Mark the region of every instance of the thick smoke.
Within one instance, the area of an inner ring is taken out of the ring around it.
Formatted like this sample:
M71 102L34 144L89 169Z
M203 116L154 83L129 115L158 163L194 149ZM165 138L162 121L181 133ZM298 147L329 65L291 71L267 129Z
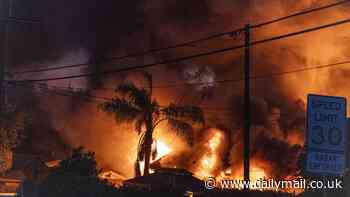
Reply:
M88 1L70 1L66 0L60 1L30 0L26 1L16 0L12 0L12 16L27 19L40 20L40 24L9 23L11 33L9 37L10 49L11 69L16 68L21 69L25 66L27 68L44 67L39 64L44 62L47 66L49 61L54 61L58 59L62 59L68 52L83 49L87 51L90 55L90 59L97 58L102 58L116 49L121 48L122 42L138 32L144 32L144 8L142 0L134 0L121 3L117 1L107 0L102 3L96 0ZM4 16L8 13L8 1L3 1L0 6L1 12ZM63 64L69 64L68 61Z
M49 48L47 57L53 57L52 62L67 63L65 56L73 51L74 57L79 49L83 49L85 56L81 60L102 59L112 56L119 56L132 52L146 50L194 39L215 33L239 28L247 22L256 23L329 3L312 0L294 1L290 0L260 1L243 1L215 0L199 1L173 0L167 1L155 0L144 2L139 0L125 2L109 1L102 3L95 1L78 1L74 2L56 1L42 4L48 8L44 14L47 25L45 31L46 44ZM348 97L350 93L347 86L338 86L345 83L349 72L345 67L329 68L288 74L254 80L252 86L253 146L253 162L265 169L271 176L284 177L297 174L296 162L302 148L304 131L306 93L329 94ZM243 82L210 85L204 92L202 86L196 86L190 83L226 79L241 79L243 74L243 51L233 51L226 53L157 67L148 70L153 74L155 86L182 81L190 85L167 88L156 88L154 94L163 106L170 102L196 104L204 107L208 128L219 128L226 137L225 148L219 153L223 161L218 165L217 173L226 169L238 169L242 164L242 104ZM53 118L53 125L65 141L72 146L83 145L96 152L101 166L113 169L128 177L132 176L133 162L136 155L137 136L130 127L123 127L97 109L96 103L88 103L74 97L70 99L58 99L50 105L60 107L46 110ZM265 75L340 61L348 59L347 36L349 32L346 25L336 27L252 47L252 75ZM126 65L137 65L226 47L242 43L241 38L227 36L195 45L152 54L145 57L110 63L98 63L86 69L71 70L71 74ZM331 9L253 30L251 40L258 40L336 21L344 17L349 8L344 6ZM196 155L204 141L206 132L198 131L197 145L190 147L186 145L172 147L179 150L176 156L170 156L163 164L194 169L196 164ZM112 88L125 79L140 79L139 74L124 73L97 79L91 82L71 80L72 87L96 88L90 92L102 96L113 96L111 92L99 90L100 86ZM192 72L194 68L207 73L206 77L200 77ZM40 76L53 76L46 73ZM184 143L180 138L178 143ZM282 156L275 159L275 155ZM188 164L189 157L192 164Z

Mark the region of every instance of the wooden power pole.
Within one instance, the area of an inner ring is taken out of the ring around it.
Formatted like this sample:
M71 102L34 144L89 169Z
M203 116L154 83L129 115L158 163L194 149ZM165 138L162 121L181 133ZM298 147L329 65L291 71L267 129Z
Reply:
M8 54L9 46L9 38L8 40L9 34L9 25L7 20L4 20L3 23L3 32L2 39L3 37L2 55L0 63L0 110L2 110L5 108L6 102L6 91L5 82L4 84L5 79L6 67L9 61L9 52ZM3 1L4 4L7 3L6 7L8 8L4 17L6 18L10 18L12 15L12 0L7 0L9 1Z
M7 7L7 10L5 14L1 16L0 21L3 25L2 38L3 38L2 42L3 44L2 49L2 53L0 59L0 110L3 110L6 104L6 84L4 83L6 79L7 67L8 67L10 62L9 57L10 53L9 52L9 48L10 44L9 41L10 29L10 25L11 23L32 24L42 24L41 21L37 20L18 18L14 16L13 11L12 0L6 0L8 1L4 1L0 2L6 5L3 7Z
M243 152L244 160L244 180L249 182L250 178L250 129L251 125L250 104L250 26L248 23L245 27L244 32L245 41L244 56L244 128L243 132L244 144ZM244 189L248 189L250 188L246 188Z

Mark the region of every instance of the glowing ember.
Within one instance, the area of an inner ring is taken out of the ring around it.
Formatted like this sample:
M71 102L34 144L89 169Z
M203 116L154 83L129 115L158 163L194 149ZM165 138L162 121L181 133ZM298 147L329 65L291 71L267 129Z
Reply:
M105 171L100 173L98 176L99 178L103 180L107 180L108 182L112 184L116 187L121 187L122 185L122 183L125 179L125 177L111 170L107 171Z

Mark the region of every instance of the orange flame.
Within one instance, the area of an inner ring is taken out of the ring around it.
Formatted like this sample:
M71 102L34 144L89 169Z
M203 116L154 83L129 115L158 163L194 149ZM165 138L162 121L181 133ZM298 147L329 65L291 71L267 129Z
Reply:
M195 173L196 176L200 178L205 178L213 175L213 171L214 171L217 165L219 156L218 153L220 146L223 141L223 136L220 130L212 129L213 134L205 145L205 148L209 150L200 158L200 160L199 165Z

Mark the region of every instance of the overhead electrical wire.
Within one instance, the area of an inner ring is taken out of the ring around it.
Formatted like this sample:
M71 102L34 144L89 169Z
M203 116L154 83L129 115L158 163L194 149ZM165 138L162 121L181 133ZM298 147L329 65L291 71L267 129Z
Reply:
M17 17L0 17L0 21L3 22L12 22L16 23L29 24L42 24L42 21L37 19L32 19Z
M252 76L249 78L253 80L260 79L273 78L279 76L296 73L320 69L329 68L336 66L344 65L346 64L350 64L350 60L346 60L337 62L334 63L326 64L315 66L306 66L299 68L287 71L283 71L274 73L263 74ZM201 85L208 85L221 84L230 83L243 82L245 78L241 78L237 79L231 79L215 80L210 82L206 82L180 83L175 83L160 85L156 85L152 86L152 88L159 89L164 89L176 87L183 87L188 86L188 87L192 86ZM100 89L105 90L111 90L109 91L115 90L111 87L103 87Z
M173 45L147 50L149 51L137 52L128 54L121 56L116 57L108 58L97 63L101 63L126 59L128 58L144 56L150 54L162 51L167 50L183 47L193 47L193 44L206 41L217 38L227 35L234 35L242 32L245 28L241 28L234 30L211 35L206 37ZM350 0L345 0L333 3L323 6L299 12L289 15L274 19L253 25L249 27L253 29L258 28L269 25L289 19L295 17L300 16L327 9L342 5L350 2ZM94 64L91 62L86 62L84 63L74 64L70 65L54 66L46 68L42 68L36 69L13 72L10 74L22 74L29 73L44 72L65 69L70 68L74 68L84 66L88 66Z
M63 87L53 86L48 86L47 84L43 84L37 82L33 84L37 84L40 86L44 87L39 89L44 90L52 92L59 94L63 96L79 97L92 101L100 102L113 101L113 98L112 98L97 96L89 94L83 94L89 90L78 89L79 91L73 91L72 89ZM274 73L259 75L253 76L249 78L253 80L268 78L272 78L285 75L308 71L321 69L330 68L343 65L350 64L350 60L345 60L347 61L344 61L310 67L306 66L302 68ZM230 109L228 108L219 108L221 109L216 108L200 107L203 109L209 111L228 111L229 113ZM20 86L32 87L32 84L28 84L20 83L12 81L7 82L11 85ZM220 81L215 81L218 82L225 83L240 82L244 80L245 79L234 79L230 80ZM80 90L82 94L79 94ZM49 88L54 88L53 90ZM65 93L69 93L70 94L65 94ZM181 84L177 84L175 85L179 85ZM182 84L180 85L184 85L186 84ZM153 86L156 87L158 86Z
M28 88L33 88L33 91L37 93L42 93L46 92L48 93L52 93L56 95L68 97L78 97L84 100L85 101L97 103L109 102L113 102L113 98L103 97L90 94L84 94L84 92L81 93L77 91L73 91L69 89L65 89L61 87L52 86L48 86L43 84L38 84L39 86L42 85L48 88L41 88L38 90L27 84L16 84L10 83L10 85L20 86ZM215 112L226 113L232 111L229 109L219 108L221 109L205 107L200 107L201 109L207 113L217 113ZM166 106L160 106L164 108Z
M232 31L216 34L203 38L196 40L186 42L170 46L159 48L149 50L144 52L127 54L127 55L117 57L107 58L104 60L95 62L95 63L91 62L87 62L83 63L68 65L56 66L45 68L29 70L20 71L14 72L10 73L14 75L30 73L43 72L58 70L70 68L82 67L83 66L89 66L98 63L103 63L120 60L127 59L127 58L145 56L145 55L162 51L167 50L183 47L193 47L193 44L196 43L205 41L226 35L232 35L239 32L243 30L244 29L238 29Z
M274 19L264 22L253 25L251 25L251 28L257 28L261 27L275 23L295 17L300 16L307 14L309 14L315 12L320 11L338 6L345 4L350 2L350 0L342 0L344 1L339 1L334 3L330 3L330 4L315 8L303 11L302 11L292 14L278 18Z
M245 47L245 45L238 45L236 46L230 47L211 51L178 58L166 60L161 61L153 63L129 67L118 69L112 69L99 72L86 73L82 74L73 75L58 77L49 78L35 79L31 79L17 80L17 82L34 82L53 81L69 79L88 77L107 75L111 74L124 72L134 70L149 68L159 65L163 65L171 63L175 63L179 62L198 58L217 54L235 50ZM348 23L350 22L350 18L346 19L324 25L314 27L302 30L273 37L256 41L251 42L251 46L259 45L264 43L278 40L303 34L317 31L323 29L337 26Z

